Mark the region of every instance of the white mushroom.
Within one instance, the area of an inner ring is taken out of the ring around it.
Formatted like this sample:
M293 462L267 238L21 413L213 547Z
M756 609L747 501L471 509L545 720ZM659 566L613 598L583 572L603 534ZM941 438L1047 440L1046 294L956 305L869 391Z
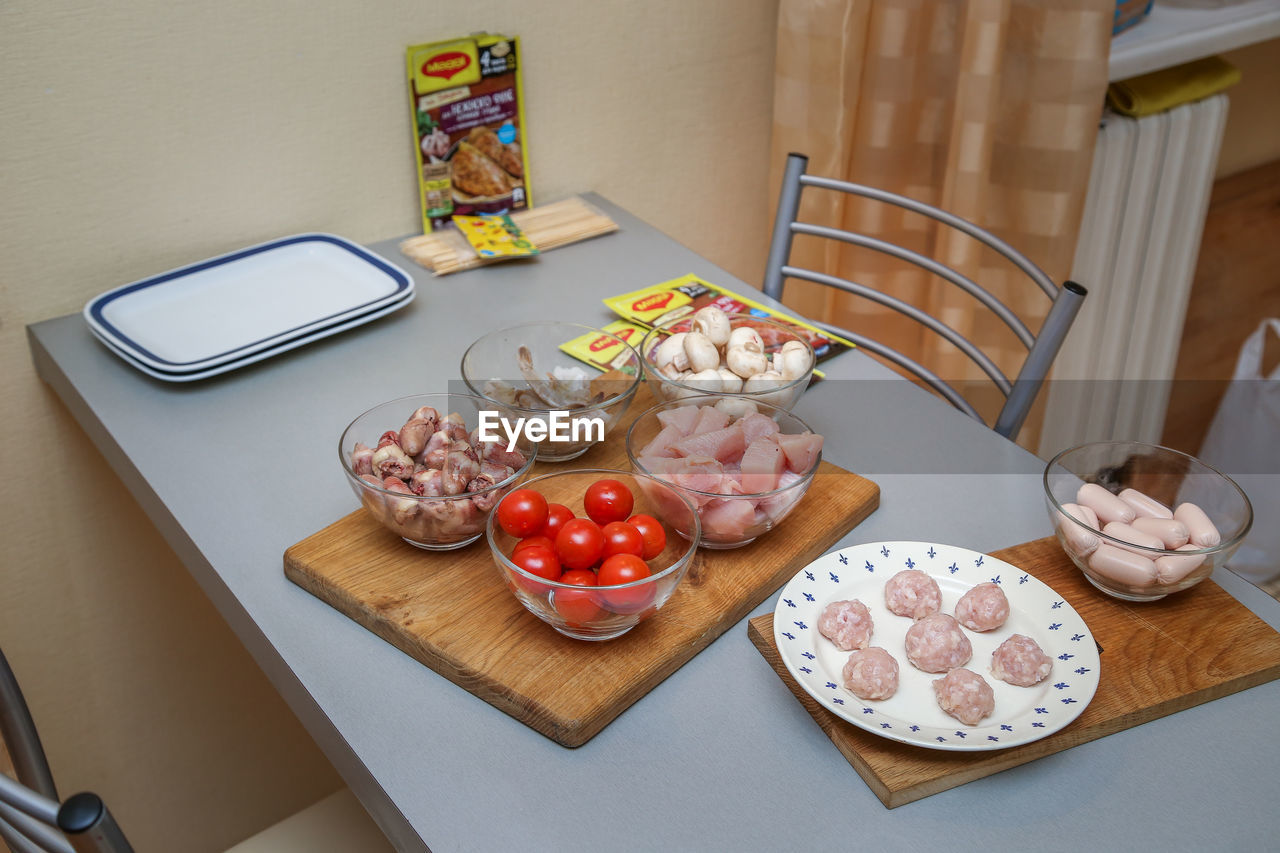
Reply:
M811 361L808 347L800 341L792 340L785 343L780 350L773 355L773 368L781 373L784 378L790 381L803 377L811 366Z
M744 348L749 351L763 353L764 347L763 340L756 330L748 326L741 326L732 330L727 343L727 349L734 349Z
M742 347L731 347L726 352L726 364L728 369L744 380L769 369L769 359L762 351L755 351Z
M737 393L741 391L743 382L743 378L738 375L728 368L722 366L718 370L721 380L721 391L725 393Z
M691 371L677 369L673 363L669 363L665 367L659 368L659 372L666 378L673 381L680 381L681 377L691 374Z
M752 400L742 397L724 397L715 403L714 408L722 411L734 418L741 418L759 411L758 407Z
M785 380L781 373L775 370L769 369L750 376L745 382L743 388L743 393L755 393L776 388L783 384Z
M719 370L715 368L710 368L693 373L681 382L698 390L712 393L721 392L723 384L723 379Z
M723 310L715 306L707 306L694 313L692 320L693 329L705 335L717 347L724 346L729 340L731 332L731 327L728 316Z
M662 384L661 393L666 400L675 400L701 393L695 390L671 384ZM675 382L685 384L695 374L691 371L671 372L664 371L665 376Z
M720 366L720 355L718 349L705 334L696 331L685 334L683 342L683 348L687 357L690 369L696 372L708 370L714 370Z
M687 334L682 332L671 335L656 348L653 355L654 365L661 371L666 373L666 368L670 367L678 372L688 369L689 365L687 356L684 349L684 340Z
M750 393L757 394L760 399L774 405L781 405L782 401L778 399L780 393L764 393L780 387L786 382L782 374L775 370L769 369L749 377L744 384L742 393Z

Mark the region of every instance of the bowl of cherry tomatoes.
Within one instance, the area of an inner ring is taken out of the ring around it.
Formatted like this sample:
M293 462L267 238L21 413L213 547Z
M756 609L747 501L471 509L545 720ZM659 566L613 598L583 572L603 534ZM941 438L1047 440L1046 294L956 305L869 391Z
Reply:
M692 503L669 485L645 474L608 469L576 469L539 476L504 496L488 519L486 533L493 559L507 586L524 607L561 634L580 640L608 640L622 635L663 608L697 558L702 525Z

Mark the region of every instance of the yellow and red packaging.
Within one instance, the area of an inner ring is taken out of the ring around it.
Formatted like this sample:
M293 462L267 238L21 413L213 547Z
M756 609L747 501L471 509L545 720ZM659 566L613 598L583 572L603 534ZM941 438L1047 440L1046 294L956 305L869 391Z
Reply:
M567 342L561 345L560 349L567 354L602 371L614 369L629 373L634 372L631 362L631 357L625 345L612 338L593 332ZM617 320L601 327L602 331L607 332L638 350L641 342L648 330L644 327L624 320Z
M762 303L706 281L693 274L686 275L626 294L604 299L604 303L624 320L647 329L693 313L702 307L713 305L730 314L747 314L775 321L791 327L806 338L815 351L816 360L820 362L853 347L853 343L836 336L810 323L795 318Z
M453 215L504 214L531 206L519 38L496 34L480 34L470 37L410 46L406 53L411 110L424 234L450 225Z

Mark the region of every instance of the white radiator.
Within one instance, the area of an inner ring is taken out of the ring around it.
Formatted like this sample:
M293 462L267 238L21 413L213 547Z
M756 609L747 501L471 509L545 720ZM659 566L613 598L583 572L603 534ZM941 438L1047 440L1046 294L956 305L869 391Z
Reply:
M1090 292L1057 358L1047 392L1046 416L1038 451L1044 459L1073 444L1095 440L1128 439L1159 443L1228 107L1228 97L1222 94L1139 120L1108 114L1099 132L1082 224L1071 278L1086 286Z

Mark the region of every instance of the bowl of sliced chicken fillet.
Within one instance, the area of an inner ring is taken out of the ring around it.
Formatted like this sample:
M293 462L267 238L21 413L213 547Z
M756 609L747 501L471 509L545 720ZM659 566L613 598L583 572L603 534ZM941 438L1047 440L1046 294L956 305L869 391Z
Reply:
M819 469L823 439L796 415L778 407L737 395L703 395L663 403L638 415L627 433L626 448L633 469L669 484L695 505L701 522L702 548L723 549L745 546L779 526L801 504Z

